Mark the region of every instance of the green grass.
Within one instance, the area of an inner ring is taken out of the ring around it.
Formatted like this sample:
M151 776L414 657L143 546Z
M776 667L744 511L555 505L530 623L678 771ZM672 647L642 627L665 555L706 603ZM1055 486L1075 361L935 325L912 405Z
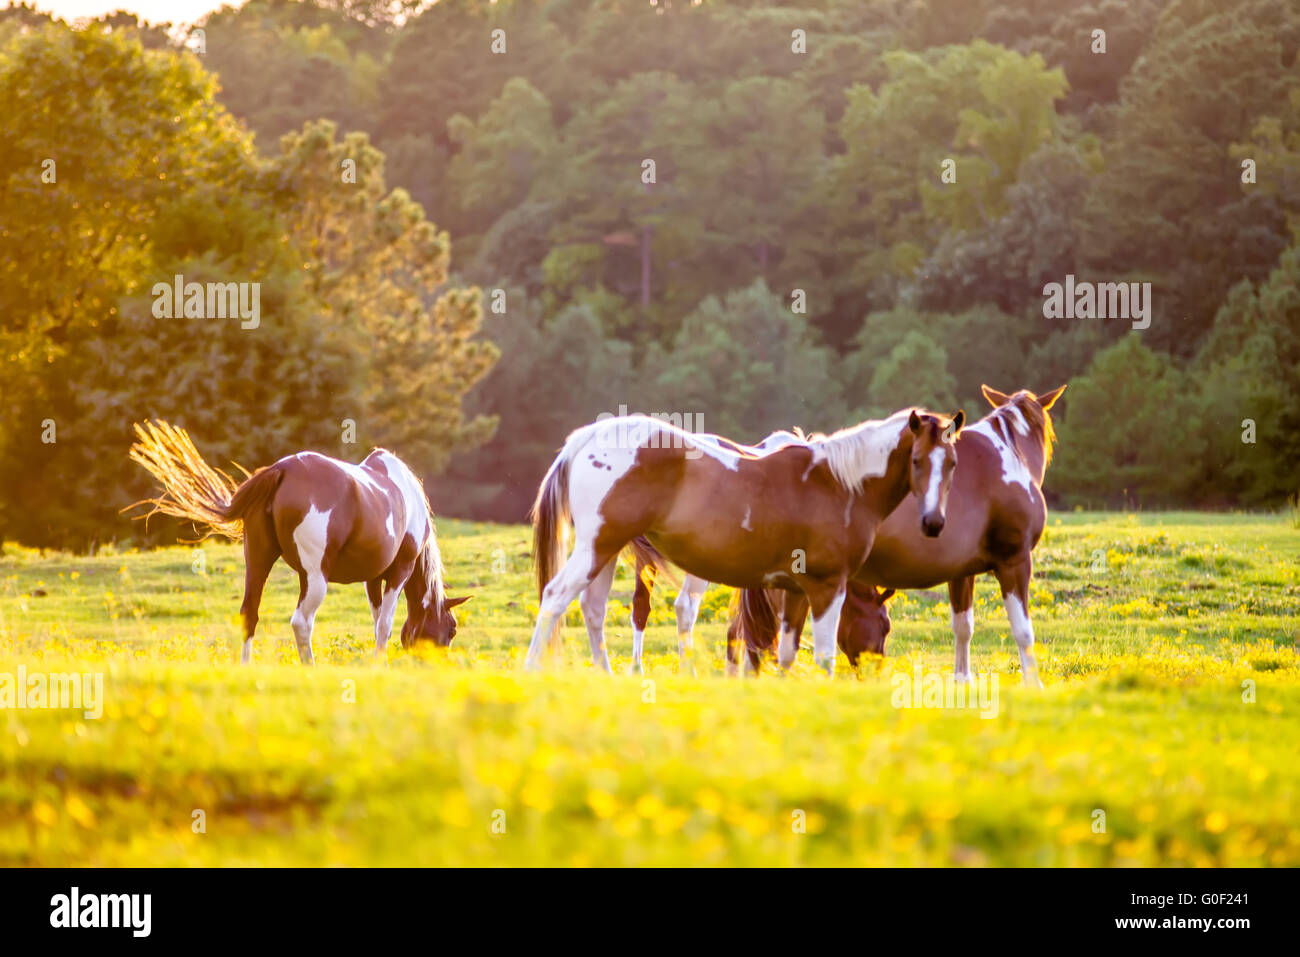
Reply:
M992 578L977 583L974 666L999 677L997 717L984 721L974 710L894 707L896 675L952 670L946 593L909 593L893 603L888 658L854 675L844 662L834 682L816 676L807 644L790 676L731 682L721 676L727 590L711 589L700 616L698 678L678 674L669 588L657 592L643 678L622 676L630 656L630 571L619 572L606 631L615 678L592 672L582 627L568 629L561 658L539 677L519 672L536 607L525 527L439 522L450 594L474 593L451 651L405 653L393 639L387 668L371 664L372 626L361 586L333 586L316 620L316 670L300 668L287 624L297 593L296 577L281 564L268 585L252 669L237 666L243 567L238 548L221 544L165 549L80 556L7 548L0 560L0 671L95 672L104 675L105 715L97 721L70 710L0 709L0 864L619 864L1294 865L1300 862L1300 773L1293 756L1300 729L1300 537L1286 516L1068 513L1053 517L1037 555L1031 603L1044 691L1021 690L1018 659Z

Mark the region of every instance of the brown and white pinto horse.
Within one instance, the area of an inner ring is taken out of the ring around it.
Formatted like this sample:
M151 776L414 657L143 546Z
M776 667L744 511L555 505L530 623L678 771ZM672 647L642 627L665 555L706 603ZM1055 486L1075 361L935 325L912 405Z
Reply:
M1028 609L1033 552L1046 525L1046 504L1040 487L1056 440L1049 410L1065 390L1065 384L1040 396L1023 389L1009 396L985 385L981 390L994 411L962 432L958 444L961 466L953 481L949 502L949 522L941 542L914 535L906 502L881 527L872 552L856 577L861 581L899 589L929 588L948 582L955 647L955 674L958 680L974 681L969 652L974 625L973 594L975 575L991 571L998 580L1011 631L1019 652L1023 683L1041 686L1033 653L1034 635Z
M762 655L773 648L776 642L787 593L780 589L743 589L734 592L731 603L726 643L727 672L731 677L739 673L738 645L746 649L745 669L747 673L759 674ZM838 627L837 643L855 669L862 654L884 655L885 640L891 628L886 602L895 594L893 588L884 591L850 580ZM630 674L642 674L643 637L649 618L652 592L659 573L666 562L644 538L633 541L630 551L635 561L635 579L632 600L633 654ZM698 601L683 603L682 596L690 596L695 583L708 584L688 575L675 605L679 628L690 634L698 608ZM796 646L808 609L805 600L802 615L795 628ZM690 624L685 624L685 615L690 615Z
M525 667L538 669L545 642L570 603L580 595L594 663L609 671L603 632L604 612L619 552L641 535L670 561L700 579L743 588L778 587L802 591L809 599L813 621L814 661L830 675L834 672L838 623L849 579L865 560L881 522L910 493L920 500L918 525L925 534L938 535L943 530L945 505L956 459L953 443L964 418L905 410L884 420L868 422L753 458L647 416L608 418L572 432L541 484L533 512L533 552L541 601ZM565 523L572 521L575 533L574 550L562 564L562 540Z
M786 601L794 597L779 589L744 589L734 593L726 641L727 673L732 676L739 671L738 646L743 646L746 653L746 670L755 674L760 671L762 656L775 647L784 614ZM837 643L855 670L862 654L883 655L891 624L886 602L895 594L894 588L881 590L850 579L840 620ZM802 614L792 623L796 652L808 606L805 599L801 604Z
M1028 612L1028 595L1033 553L1046 524L1046 504L1040 488L1056 437L1049 411L1065 389L1064 385L1040 396L1024 389L1009 396L985 385L981 390L995 410L961 432L956 444L961 463L951 485L946 531L940 540L916 534L917 513L911 502L905 502L885 520L876 537L872 551L854 578L868 584L895 589L922 589L948 583L955 648L955 677L961 681L974 681L969 652L974 627L973 594L975 575L991 571L999 582L1011 630L1019 652L1024 684L1041 686L1033 653L1034 635ZM787 606L799 604L798 595Z
M314 618L330 583L365 583L374 621L375 657L383 657L390 636L399 592L406 593L408 616L400 637L404 647L425 639L446 647L457 632L452 608L468 599L445 597L432 513L419 479L394 454L377 448L358 466L312 452L300 452L254 472L237 486L226 474L206 464L183 429L153 422L135 426L138 438L129 455L163 484L163 496L148 501L155 511L191 521L243 544L246 566L245 593L241 609L245 636L240 661L249 663L264 583L279 557L299 574L300 597L291 621L301 662L314 664L311 642Z

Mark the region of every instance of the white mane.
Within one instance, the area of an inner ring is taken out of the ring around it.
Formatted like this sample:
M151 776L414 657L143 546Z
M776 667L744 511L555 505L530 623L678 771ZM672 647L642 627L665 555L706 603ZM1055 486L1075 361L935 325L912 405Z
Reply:
M816 435L809 437L808 442L813 449L815 462L825 462L837 481L847 490L855 491L865 479L886 475L890 457L897 446L907 419L912 409L898 411L884 420L870 420L840 430L828 436Z

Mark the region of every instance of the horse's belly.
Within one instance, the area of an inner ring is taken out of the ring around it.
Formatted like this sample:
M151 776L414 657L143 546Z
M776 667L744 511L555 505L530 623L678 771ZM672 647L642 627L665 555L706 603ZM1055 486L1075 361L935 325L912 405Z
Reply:
M985 570L987 566L978 537L957 531L945 541L947 530L934 538L909 530L891 536L886 528L882 528L862 569L856 577L880 586L904 589L929 588Z
M369 545L350 543L338 553L329 577L331 582L340 583L352 583L369 581L378 577L392 565L397 556L397 547L386 548L377 544Z

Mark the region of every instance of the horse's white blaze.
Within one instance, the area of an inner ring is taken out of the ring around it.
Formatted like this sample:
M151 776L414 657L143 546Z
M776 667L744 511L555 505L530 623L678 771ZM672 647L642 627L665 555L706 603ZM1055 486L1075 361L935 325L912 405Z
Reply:
M940 501L940 496L946 452L945 447L940 446L930 451L930 469L929 484L926 490L921 511L923 516L933 512L938 508Z
M331 510L319 511L313 504L300 524L293 530L293 538L298 554L298 559L307 580L307 587L291 618L291 622L301 659L309 664L312 660L311 639L315 615L325 596L328 587L322 565L328 538L328 527Z
M999 456L1001 464L1003 481L1007 484L1018 484L1024 487L1027 493L1032 494L1033 478L1022 460L1016 452L999 434L989 420L984 419L963 431L978 434L990 443Z

